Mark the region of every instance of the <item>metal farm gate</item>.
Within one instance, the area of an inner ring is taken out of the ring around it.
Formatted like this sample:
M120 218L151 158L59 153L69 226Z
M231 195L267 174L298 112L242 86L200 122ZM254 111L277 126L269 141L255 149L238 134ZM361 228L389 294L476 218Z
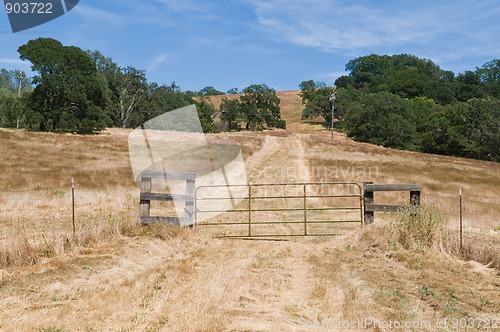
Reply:
M323 183L298 183L233 185L201 186L195 190L195 225L213 228L217 236L226 237L271 237L312 236L328 236L339 235L344 230L363 226L363 192L361 186L356 183L321 182Z

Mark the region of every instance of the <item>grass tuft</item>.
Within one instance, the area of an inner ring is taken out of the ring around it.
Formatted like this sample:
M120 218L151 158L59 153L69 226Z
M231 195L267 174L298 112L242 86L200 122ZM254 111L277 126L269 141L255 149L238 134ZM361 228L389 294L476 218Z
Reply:
M412 207L397 214L389 221L388 236L388 247L394 252L392 257L407 256L404 252L397 252L402 249L412 253L428 253L430 249L438 250L447 255L453 255L468 261L470 260L478 262L492 268L500 269L500 244L497 238L493 235L487 232L469 234L466 229L462 247L460 248L459 235L457 230L447 227L447 221L445 215L438 209L434 207Z
M417 252L424 252L438 243L440 231L441 227L445 224L445 217L440 211L432 207L411 207L395 215L389 223L389 246L393 248L401 247L401 248Z
M486 234L483 234L478 237L473 238L465 238L462 249L460 251L460 255L463 259L468 260L472 260L483 264L491 268L495 268L500 270L500 244L497 239L491 237Z
M28 239L26 231L19 227L16 227L13 232L9 240L9 243L4 243L3 247L0 251L0 267L20 266L24 266L35 265L38 261L38 248L32 245Z

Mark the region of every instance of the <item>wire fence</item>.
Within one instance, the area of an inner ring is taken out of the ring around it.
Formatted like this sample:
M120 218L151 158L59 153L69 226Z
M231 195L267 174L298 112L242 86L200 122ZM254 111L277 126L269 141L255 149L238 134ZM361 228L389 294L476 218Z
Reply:
M122 221L138 218L139 195L138 189L132 188L94 189L80 188L76 185L74 190L71 185L66 188L38 188L34 190L20 190L0 191L0 240L6 240L15 232L22 231L29 239L42 234L58 232L74 236L76 232L95 227L106 227L112 224L117 224Z
M127 218L139 219L139 189L131 187L123 188L122 187L97 189L81 188L76 184L73 197L72 192L71 181L68 181L68 186L64 188L53 187L39 188L32 190L0 190L0 238L8 237L12 230L17 227L23 227L33 234L55 230L59 229L69 233L96 223L110 223ZM483 195L462 189L462 225L464 229L500 229L500 197ZM460 217L460 199L459 192L423 190L422 195L422 203L437 205L448 218L452 227L458 228Z

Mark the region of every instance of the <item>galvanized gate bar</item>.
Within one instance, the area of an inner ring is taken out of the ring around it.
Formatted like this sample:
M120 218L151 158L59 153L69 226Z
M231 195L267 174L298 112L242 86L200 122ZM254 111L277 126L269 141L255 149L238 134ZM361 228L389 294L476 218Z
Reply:
M198 187L195 192L195 225L215 226L248 225L247 237L295 236L305 236L312 235L316 236L331 235L338 235L336 234L310 234L308 225L319 224L358 223L363 224L363 192L361 187L358 183L348 182L322 182L318 183L291 183L232 185L225 185L203 186ZM252 212L284 212L286 211L303 211L303 220L299 221L257 221L253 220ZM260 225L286 225L289 224L294 225L303 224L303 234L253 234L253 226ZM339 220L311 220L308 211L355 211L359 209L359 219ZM199 216L204 213L248 213L248 218L246 222L199 222ZM231 198L214 196L210 197L200 197L200 192L207 189L226 188L228 189L242 187L248 188L248 192L247 197L242 197L232 196ZM308 205L308 199L322 199L332 198L359 198L359 204L354 204L344 207L340 206L314 207ZM235 199L248 200L247 208L226 209L222 210L214 208L200 209L200 202L227 200L232 198L233 208ZM254 207L252 203L261 200L282 200L302 199L302 207L278 208L270 208ZM321 195L314 191L309 195L308 188L314 186L352 186L356 188L357 194L350 193L341 195L337 194L329 194ZM302 189L302 195L295 194L291 195L253 195L252 189L266 187L276 188L279 187L294 187ZM246 235L239 235L237 236L224 236L227 237L243 237Z

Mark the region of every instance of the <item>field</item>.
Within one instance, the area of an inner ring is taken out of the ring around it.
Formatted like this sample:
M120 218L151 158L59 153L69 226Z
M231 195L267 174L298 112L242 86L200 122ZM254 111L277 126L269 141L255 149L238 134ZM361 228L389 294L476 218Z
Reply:
M134 184L127 148L128 130L113 129L96 136L62 135L0 129L0 317L0 331L335 331L341 322L372 318L365 330L392 330L385 323L392 321L420 324L419 330L435 331L437 322L450 324L441 330L461 330L452 324L468 323L477 328L489 323L500 328L500 164L496 163L399 151L353 141L336 132L334 138L317 122L300 122L301 103L296 91L279 92L288 129L253 133L244 132L206 135L209 142L240 143L250 183L313 182L331 182L420 183L423 188L422 204L432 220L432 237L425 243L419 242L419 229L401 228L412 216L377 213L374 225L344 229L341 236L252 240L213 238L213 231L206 228L183 229L169 226L140 227L139 222L139 190ZM459 194L461 188L464 201L464 247L460 250L458 242ZM408 193L387 194L376 193L377 203L406 203ZM72 226L71 178L75 179L75 233Z

